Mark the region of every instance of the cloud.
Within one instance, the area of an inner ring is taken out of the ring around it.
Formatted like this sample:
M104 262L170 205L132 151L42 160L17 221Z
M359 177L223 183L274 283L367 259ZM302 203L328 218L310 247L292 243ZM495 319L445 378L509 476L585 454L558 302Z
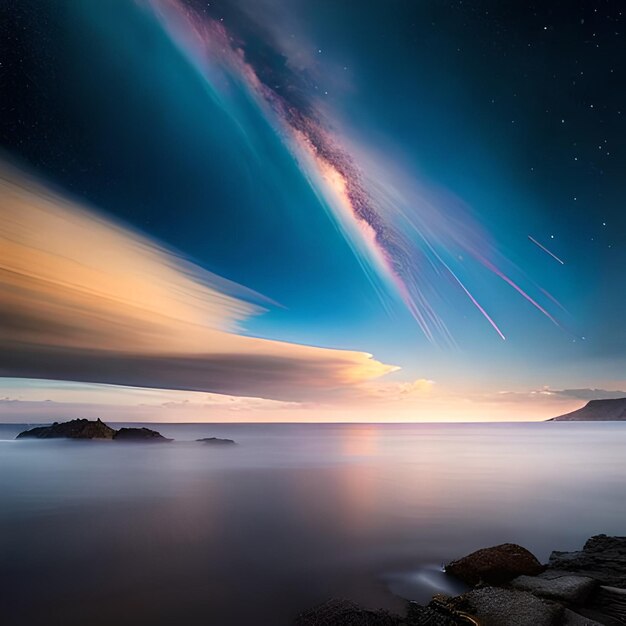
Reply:
M255 397L246 397L212 394L208 394L203 398L196 401L187 399L180 401L169 401L161 403L161 407L166 409L178 411L197 411L209 409L213 410L233 412L244 412L253 413L259 411L273 411L298 408L302 406L302 403L274 400Z
M568 389L551 391L551 393L562 396L584 400L605 399L613 399L626 398L626 391L616 390L609 390L593 388L581 388L579 389Z
M609 390L594 388L564 389L553 389L548 386L544 386L539 389L534 389L526 391L501 391L494 394L480 395L476 396L476 400L480 401L495 402L514 402L526 403L535 401L549 401L562 402L566 400L616 399L626 397L626 391L616 390Z
M289 400L301 400L340 392L342 388L378 377L398 368L381 363L365 352L313 347L241 335L244 321L272 303L252 291L199 268L152 241L46 189L29 178L0 163L0 375L189 390Z
M420 378L409 382L395 381L375 381L362 384L358 389L358 393L367 401L377 400L387 403L411 401L416 400L423 400L432 397L433 389L435 385L435 381L424 378Z
M479 401L515 403L517 402L526 403L536 401L555 399L559 399L559 395L544 386L543 388L523 391L500 391L495 393L483 394L477 394L474 398Z

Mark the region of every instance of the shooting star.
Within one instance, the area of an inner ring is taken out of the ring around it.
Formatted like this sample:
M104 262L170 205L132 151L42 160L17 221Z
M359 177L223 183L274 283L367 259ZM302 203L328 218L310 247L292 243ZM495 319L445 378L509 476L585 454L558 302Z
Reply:
M537 246L553 258L562 265L566 264L562 260L552 252L540 243L535 239L532 236L528 235L528 239Z

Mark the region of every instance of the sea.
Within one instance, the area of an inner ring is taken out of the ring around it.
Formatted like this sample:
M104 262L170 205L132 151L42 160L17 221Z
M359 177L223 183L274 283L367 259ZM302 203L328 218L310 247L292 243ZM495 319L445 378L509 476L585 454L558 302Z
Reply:
M626 423L547 423L449 424L146 424L176 441L163 444L54 440L14 440L25 426L0 424L0 621L4 626L77 625L285 626L300 612L330 598L345 598L373 608L402 611L407 599L425 603L435 593L456 593L463 590L442 572L443 564L479 548L506 542L521 543L544 562L553 550L576 550L593 534L626 535ZM235 446L206 446L195 439L212 436L236 440Z

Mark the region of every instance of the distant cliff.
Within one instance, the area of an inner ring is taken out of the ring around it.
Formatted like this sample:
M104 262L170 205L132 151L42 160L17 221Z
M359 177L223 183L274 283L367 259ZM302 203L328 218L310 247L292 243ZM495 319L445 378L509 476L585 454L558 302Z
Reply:
M618 399L591 400L582 408L572 412L553 418L547 421L626 421L626 398Z

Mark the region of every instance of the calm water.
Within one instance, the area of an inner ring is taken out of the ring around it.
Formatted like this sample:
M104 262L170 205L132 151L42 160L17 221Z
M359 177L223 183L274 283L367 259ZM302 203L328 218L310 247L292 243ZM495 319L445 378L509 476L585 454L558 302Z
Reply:
M520 542L544 560L552 549L576 549L593 533L626 534L626 423L480 425L157 425L159 431L178 440L172 444L150 445L63 441L10 441L22 427L0 425L0 588L2 624L39 625L239 625L282 626L299 611L334 595L374 606L401 608L399 595L425 601L447 581L437 572L440 564L480 547L507 541ZM234 448L212 448L192 441L205 436L233 437L241 444Z

